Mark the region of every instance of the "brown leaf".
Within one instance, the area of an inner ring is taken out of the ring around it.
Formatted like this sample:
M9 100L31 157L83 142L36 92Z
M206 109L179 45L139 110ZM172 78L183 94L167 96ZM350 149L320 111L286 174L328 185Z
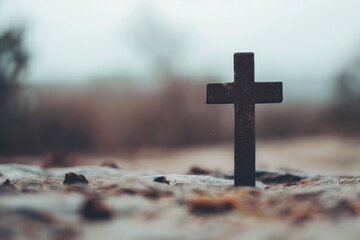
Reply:
M189 205L189 209L191 213L200 215L217 214L225 213L230 211L236 209L237 203L237 199L232 196L198 196L191 199Z
M308 183L320 180L318 179L302 179L301 178L300 183L305 184L303 183Z
M99 199L94 198L90 198L85 201L80 211L83 217L88 220L101 220L110 219L113 215L113 211L107 206Z

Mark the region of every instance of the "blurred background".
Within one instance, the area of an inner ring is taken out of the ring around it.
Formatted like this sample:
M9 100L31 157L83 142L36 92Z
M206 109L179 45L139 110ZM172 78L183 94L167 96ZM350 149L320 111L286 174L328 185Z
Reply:
M274 159L285 158L278 165L282 166L300 152L307 153L315 151L315 155L306 155L310 164L317 157L333 156L346 162L349 170L360 161L358 148L360 132L360 23L358 1L326 0L288 1L284 0L228 1L70 1L27 1L1 0L0 5L0 154L2 162L13 162L28 159L41 159L52 165L71 164L78 159L89 159L93 156L109 156L128 159L137 158L139 152L147 151L142 157L175 149L199 149L196 153L211 150L215 153L227 148L226 155L212 155L222 162L224 157L232 158L233 122L233 105L205 105L206 82L233 82L233 53L250 51L255 53L255 81L282 81L284 85L284 100L283 104L257 105L256 139L260 142L259 162L268 162L267 157L271 155ZM204 155L202 162L210 158Z

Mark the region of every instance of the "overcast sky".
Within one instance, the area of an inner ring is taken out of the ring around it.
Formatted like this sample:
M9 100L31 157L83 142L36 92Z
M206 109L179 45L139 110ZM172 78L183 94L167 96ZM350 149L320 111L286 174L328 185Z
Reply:
M147 45L134 41L134 35L139 34L145 39L156 40L159 36L146 29L150 20L168 35L169 42L162 42L160 47L164 48L163 55L174 56L168 59L172 70L182 75L199 77L214 76L223 81L232 81L233 73L232 56L234 52L247 51L255 52L256 80L261 81L279 80L285 82L284 97L297 98L325 99L331 91L331 81L342 69L359 55L360 33L359 1L331 0L311 0L293 1L289 0L181 1L170 0L158 1L93 1L89 0L33 1L2 0L0 4L0 29L14 25L21 24L27 28L26 43L30 50L31 60L26 82L39 84L46 83L85 83L98 78L114 76L130 76L145 84L149 84L149 77L153 72Z

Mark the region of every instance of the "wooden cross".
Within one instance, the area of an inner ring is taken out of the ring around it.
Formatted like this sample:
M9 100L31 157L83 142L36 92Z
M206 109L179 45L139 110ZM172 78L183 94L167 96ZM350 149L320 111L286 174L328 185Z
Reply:
M234 104L235 121L234 148L235 155L234 158L235 162L234 173L234 186L255 186L255 103L279 103L283 101L282 88L282 82L254 82L254 53L234 53L234 75L235 81L230 83L215 83L207 85L207 95L206 104Z

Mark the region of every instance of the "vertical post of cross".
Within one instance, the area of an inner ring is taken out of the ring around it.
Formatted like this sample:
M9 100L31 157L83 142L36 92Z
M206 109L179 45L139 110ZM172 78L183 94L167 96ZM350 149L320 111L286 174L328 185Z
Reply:
M235 126L234 133L234 161L235 165L234 170L234 186L255 186L255 102L254 79L254 53L236 53L234 56L234 103L235 112L234 117Z

